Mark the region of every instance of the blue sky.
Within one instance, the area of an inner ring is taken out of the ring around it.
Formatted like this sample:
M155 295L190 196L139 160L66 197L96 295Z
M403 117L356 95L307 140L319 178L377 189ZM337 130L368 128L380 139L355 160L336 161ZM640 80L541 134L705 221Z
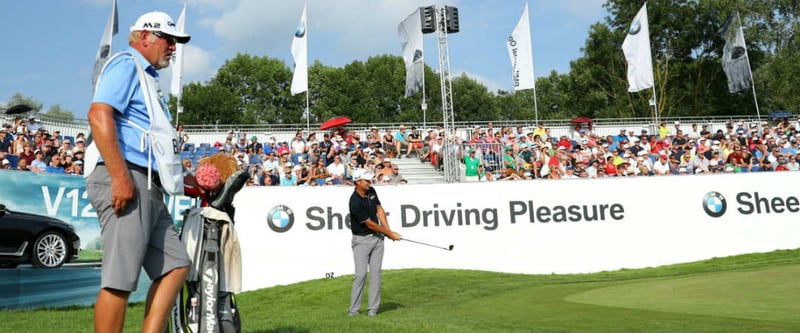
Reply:
M17 91L42 103L44 112L55 103L79 117L85 117L92 96L91 71L100 38L111 9L112 0L0 0L0 26L4 30L4 47L0 55L2 70L0 77L0 103L6 102ZM127 46L128 29L140 14L154 10L165 11L177 20L183 4L187 3L187 31L193 38L185 49L184 82L206 82L224 62L239 53L278 58L291 65L290 44L304 4L302 0L166 0L160 1L118 0L119 32L114 39L113 50L118 51ZM328 66L343 66L355 60L365 61L369 56L383 54L402 55L396 26L417 7L435 3L429 0L308 0L308 28L309 62L319 61ZM519 20L525 0L449 0L442 3L459 7L461 32L449 36L451 70L454 75L465 73L486 85L491 90L511 90L511 66L504 42ZM563 73L569 70L569 61L581 56L580 48L584 46L589 26L602 20L606 13L601 4L606 0L541 0L529 2L535 73L537 77L546 76L553 70ZM435 34L425 35L426 64L439 69ZM171 69L164 69L162 83L168 92Z

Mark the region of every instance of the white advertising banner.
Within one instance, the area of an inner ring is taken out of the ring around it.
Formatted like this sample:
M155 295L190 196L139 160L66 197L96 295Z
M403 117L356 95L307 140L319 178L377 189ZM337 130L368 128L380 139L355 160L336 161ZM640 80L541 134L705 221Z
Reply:
M377 186L376 190L387 214L391 228L406 238L442 247L455 246L451 251L403 241L393 242L387 238L383 267L387 269L418 268L447 268L519 273L584 273L625 268L637 268L692 261L715 257L800 247L800 225L797 218L800 207L800 191L790 185L800 180L800 172L625 178L591 180L531 181L429 185ZM347 203L354 188L344 187L252 187L243 189L236 197L236 228L241 242L244 291L353 273L353 268Z

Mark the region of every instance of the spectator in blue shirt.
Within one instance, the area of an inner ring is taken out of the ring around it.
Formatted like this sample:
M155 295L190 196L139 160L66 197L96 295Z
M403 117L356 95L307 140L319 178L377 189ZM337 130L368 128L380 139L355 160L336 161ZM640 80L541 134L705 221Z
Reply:
M54 155L51 159L50 164L45 169L45 173L52 174L64 174L66 173L64 168L60 166L61 159L61 155Z

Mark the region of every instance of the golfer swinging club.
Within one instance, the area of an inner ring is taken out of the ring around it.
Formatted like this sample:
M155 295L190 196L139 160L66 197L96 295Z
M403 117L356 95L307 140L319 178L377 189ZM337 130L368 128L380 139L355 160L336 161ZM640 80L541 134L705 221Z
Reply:
M355 266L355 274L351 291L351 299L349 311L350 316L358 316L362 300L363 290L368 266L370 274L368 309L368 316L376 316L380 305L381 279L381 270L384 248L384 236L396 241L402 237L390 229L386 214L382 207L375 190L371 185L374 175L365 170L356 170L354 174L355 189L349 200L351 230L353 234L351 244Z

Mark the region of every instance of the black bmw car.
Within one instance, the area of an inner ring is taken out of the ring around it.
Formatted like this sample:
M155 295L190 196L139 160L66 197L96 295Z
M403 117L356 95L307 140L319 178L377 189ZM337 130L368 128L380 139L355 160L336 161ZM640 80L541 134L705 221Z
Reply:
M80 248L80 239L72 225L54 218L8 210L4 205L0 204L0 267L13 268L20 264L29 263L36 267L43 268L57 268L76 259Z

